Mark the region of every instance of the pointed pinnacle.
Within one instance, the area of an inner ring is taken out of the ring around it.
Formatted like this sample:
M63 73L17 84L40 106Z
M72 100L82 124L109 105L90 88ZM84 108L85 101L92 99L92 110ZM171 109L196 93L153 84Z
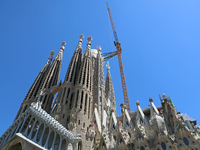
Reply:
M52 50L50 53L51 56L49 57L49 61L52 61L53 57L53 55L56 53Z
M92 39L92 37L90 35L87 39L88 43L89 41L89 44Z
M136 104L138 107L140 104L140 103L137 99Z
M66 42L64 41L60 44L63 46L67 45L66 44Z
M83 39L84 37L84 35L82 33L80 36L79 34L79 39Z
M107 70L110 70L109 62L107 62L106 66Z
M153 100L150 96L149 98L149 102L153 102Z

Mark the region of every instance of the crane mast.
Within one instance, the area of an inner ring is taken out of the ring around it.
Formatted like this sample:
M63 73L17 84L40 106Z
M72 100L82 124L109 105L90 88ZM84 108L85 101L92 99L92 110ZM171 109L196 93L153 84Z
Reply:
M108 12L112 27L113 32L115 39L114 43L116 47L117 51L113 54L109 56L105 57L108 58L110 58L116 55L118 55L119 66L120 70L121 79L123 92L124 100L125 105L127 106L128 112L130 112L130 106L129 101L127 88L126 83L124 72L124 70L123 66L121 53L122 51L121 44L118 40L117 34L114 24L111 13L110 9L108 5L108 1L107 3L106 1L107 7Z

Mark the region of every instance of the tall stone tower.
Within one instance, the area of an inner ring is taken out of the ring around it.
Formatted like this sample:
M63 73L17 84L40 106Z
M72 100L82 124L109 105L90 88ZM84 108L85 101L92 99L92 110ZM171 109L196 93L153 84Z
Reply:
M45 91L42 96L40 100L42 103L42 108L48 112L49 113L51 108L55 93L52 93L51 89L52 87L57 85L58 83L59 77L62 61L63 53L65 42L63 42L61 47L60 50L51 64L52 58L53 60L54 51L53 51L50 53L51 57L49 58L47 62L41 70L38 75L28 92L22 104L21 105L19 110L15 119L16 119L30 106L32 102L36 102L40 94L41 90Z

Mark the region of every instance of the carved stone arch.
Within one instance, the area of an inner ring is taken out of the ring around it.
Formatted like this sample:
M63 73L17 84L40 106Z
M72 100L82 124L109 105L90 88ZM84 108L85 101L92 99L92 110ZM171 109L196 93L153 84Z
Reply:
M22 150L22 146L21 143L18 143L13 145L7 150Z
M32 131L33 132L29 134L31 134L31 139L33 139L34 138L36 133L39 128L39 121L37 120L33 127Z
M49 137L47 148L49 149L54 145L52 145L55 137L56 135L55 131L52 130Z
M78 150L82 150L82 143L81 140L78 144Z
M71 143L69 143L68 146L67 150L73 150L73 147Z
M25 107L23 109L22 113L24 113L27 108L27 105L25 105Z
M61 145L61 150L66 150L67 144L67 143L66 139L63 139Z
M35 117L33 117L30 122L27 133L27 137L29 135L33 127L35 120L36 120Z
M9 131L8 130L5 138L5 142L4 143L8 140L11 133L10 128Z
M18 133L23 123L23 120L21 119L20 118L17 129L15 132L16 133Z
M30 113L29 115L26 119L24 124L23 125L21 132L21 133L25 132L26 129L28 125L30 120L31 120L32 115Z
M100 149L101 148L105 147L105 144L103 138L101 138L101 140L99 144Z
M38 143L42 135L44 128L44 123L42 123L39 128L38 131L37 136L36 134L37 138L36 136L36 140Z
M58 150L60 142L60 135L57 134L56 137L53 147L54 150Z
M10 137L14 136L13 135L16 131L18 127L18 124L16 123L12 130Z
M50 128L48 127L46 127L42 138L42 146L44 146L48 137L50 130Z

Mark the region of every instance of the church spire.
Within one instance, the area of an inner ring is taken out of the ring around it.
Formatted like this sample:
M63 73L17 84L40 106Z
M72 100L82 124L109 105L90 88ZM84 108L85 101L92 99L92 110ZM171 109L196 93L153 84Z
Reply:
M91 43L92 37L90 35L87 39L88 43L87 44L86 52L85 50L84 56L86 56L90 57L91 55Z
M63 52L65 48L66 42L62 42L60 50L53 61L46 74L45 79L42 86L40 90L44 90L44 92L43 96L42 96L40 101L42 102L42 108L48 112L46 113L49 113L51 108L54 97L54 93L52 93L50 92L50 88L58 84L58 83L60 72L62 61L63 56Z
M24 110L26 110L28 106L30 106L32 102L36 102L37 101L37 97L35 96L38 94L39 88L40 90L43 84L44 79L45 81L45 76L47 72L48 68L49 69L51 62L53 58L53 55L56 53L52 50L50 53L51 56L48 59L48 60L43 67L39 73L31 87L28 92L22 104L21 105L17 115L15 119L17 119L20 114L24 112L26 111Z
M60 96L58 99L59 102L61 106L62 110L65 110L73 108L75 104L74 104L75 102L73 100L76 95L77 97L77 93L73 91L75 90L74 87L80 68L82 60L82 44L84 36L81 34L79 37L79 41L77 46L74 52L73 56L71 60L66 74L65 79L62 85L62 91L60 91ZM59 116L58 119L66 128L69 121L68 117L69 119L70 113L67 111L66 111L62 113L64 117L60 120Z
M63 82L70 82L74 84L75 84L77 74L80 67L82 56L82 41L83 43L82 39L85 37L81 34L79 37L80 40L79 41L77 46L75 50L69 66L65 77L65 81Z
M96 103L98 107L97 108L99 114L102 120L103 118L103 111L106 105L105 92L105 84L104 75L103 62L103 58L101 52L101 47L99 47L101 46L97 47L97 52L98 50L97 56L95 61L94 76L94 95L93 93L95 102Z
M116 102L115 97L113 84L110 72L110 67L108 62L106 66L107 70L106 83L106 88L105 86L106 91L105 89L106 93L106 99L109 100L111 105L110 105L112 110L113 108L116 114Z

